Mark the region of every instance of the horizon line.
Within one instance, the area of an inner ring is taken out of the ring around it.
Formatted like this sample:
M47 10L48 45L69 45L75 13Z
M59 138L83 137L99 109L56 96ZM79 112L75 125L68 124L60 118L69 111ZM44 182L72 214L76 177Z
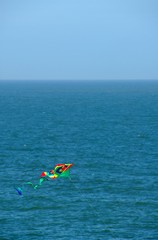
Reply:
M158 77L157 79L0 79L0 81L73 81L71 82L80 81L158 81Z

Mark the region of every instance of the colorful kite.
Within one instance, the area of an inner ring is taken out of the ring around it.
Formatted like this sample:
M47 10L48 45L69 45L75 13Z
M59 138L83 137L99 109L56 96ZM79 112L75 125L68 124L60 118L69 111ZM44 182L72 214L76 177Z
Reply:
M41 186L44 181L52 179L53 180L60 177L69 177L70 175L70 166L71 168L73 164L56 164L53 170L51 170L48 172L42 172L40 176L39 183L35 185L31 182L26 182L25 185L30 185L35 189L36 189L40 186ZM23 192L21 187L17 187L15 188L19 195L22 195L22 191Z

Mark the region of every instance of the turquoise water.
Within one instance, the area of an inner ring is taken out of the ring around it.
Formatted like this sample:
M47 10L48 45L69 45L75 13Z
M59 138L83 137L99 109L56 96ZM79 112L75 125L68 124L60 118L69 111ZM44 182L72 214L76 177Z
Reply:
M158 81L127 81L112 82L94 81L90 82L52 81L28 81L20 82L16 81L10 82L0 81L0 174L1 178L0 205L1 212L0 217L0 240L7 240L41 240L45 239L78 240L104 240L149 239L158 240L158 235L158 104ZM24 189L23 197L19 196L14 189L15 186L20 186L27 181L37 182L41 172L50 170L56 163L73 163L74 165L71 170L71 179L60 179L53 181L44 182L40 189L34 190L32 188Z

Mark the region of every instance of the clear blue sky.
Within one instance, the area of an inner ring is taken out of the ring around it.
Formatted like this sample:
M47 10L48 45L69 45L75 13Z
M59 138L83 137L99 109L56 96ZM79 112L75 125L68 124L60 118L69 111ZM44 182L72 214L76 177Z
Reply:
M71 80L84 80L125 79L158 79L158 0L0 0L0 79L6 80L10 79L25 80L37 79L50 80L70 79Z

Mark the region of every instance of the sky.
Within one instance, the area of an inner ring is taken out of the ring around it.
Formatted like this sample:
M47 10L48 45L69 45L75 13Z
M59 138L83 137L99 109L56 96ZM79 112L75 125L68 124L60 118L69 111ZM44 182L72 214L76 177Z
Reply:
M0 80L114 80L121 80L158 79L158 0L26 0L0 0Z

